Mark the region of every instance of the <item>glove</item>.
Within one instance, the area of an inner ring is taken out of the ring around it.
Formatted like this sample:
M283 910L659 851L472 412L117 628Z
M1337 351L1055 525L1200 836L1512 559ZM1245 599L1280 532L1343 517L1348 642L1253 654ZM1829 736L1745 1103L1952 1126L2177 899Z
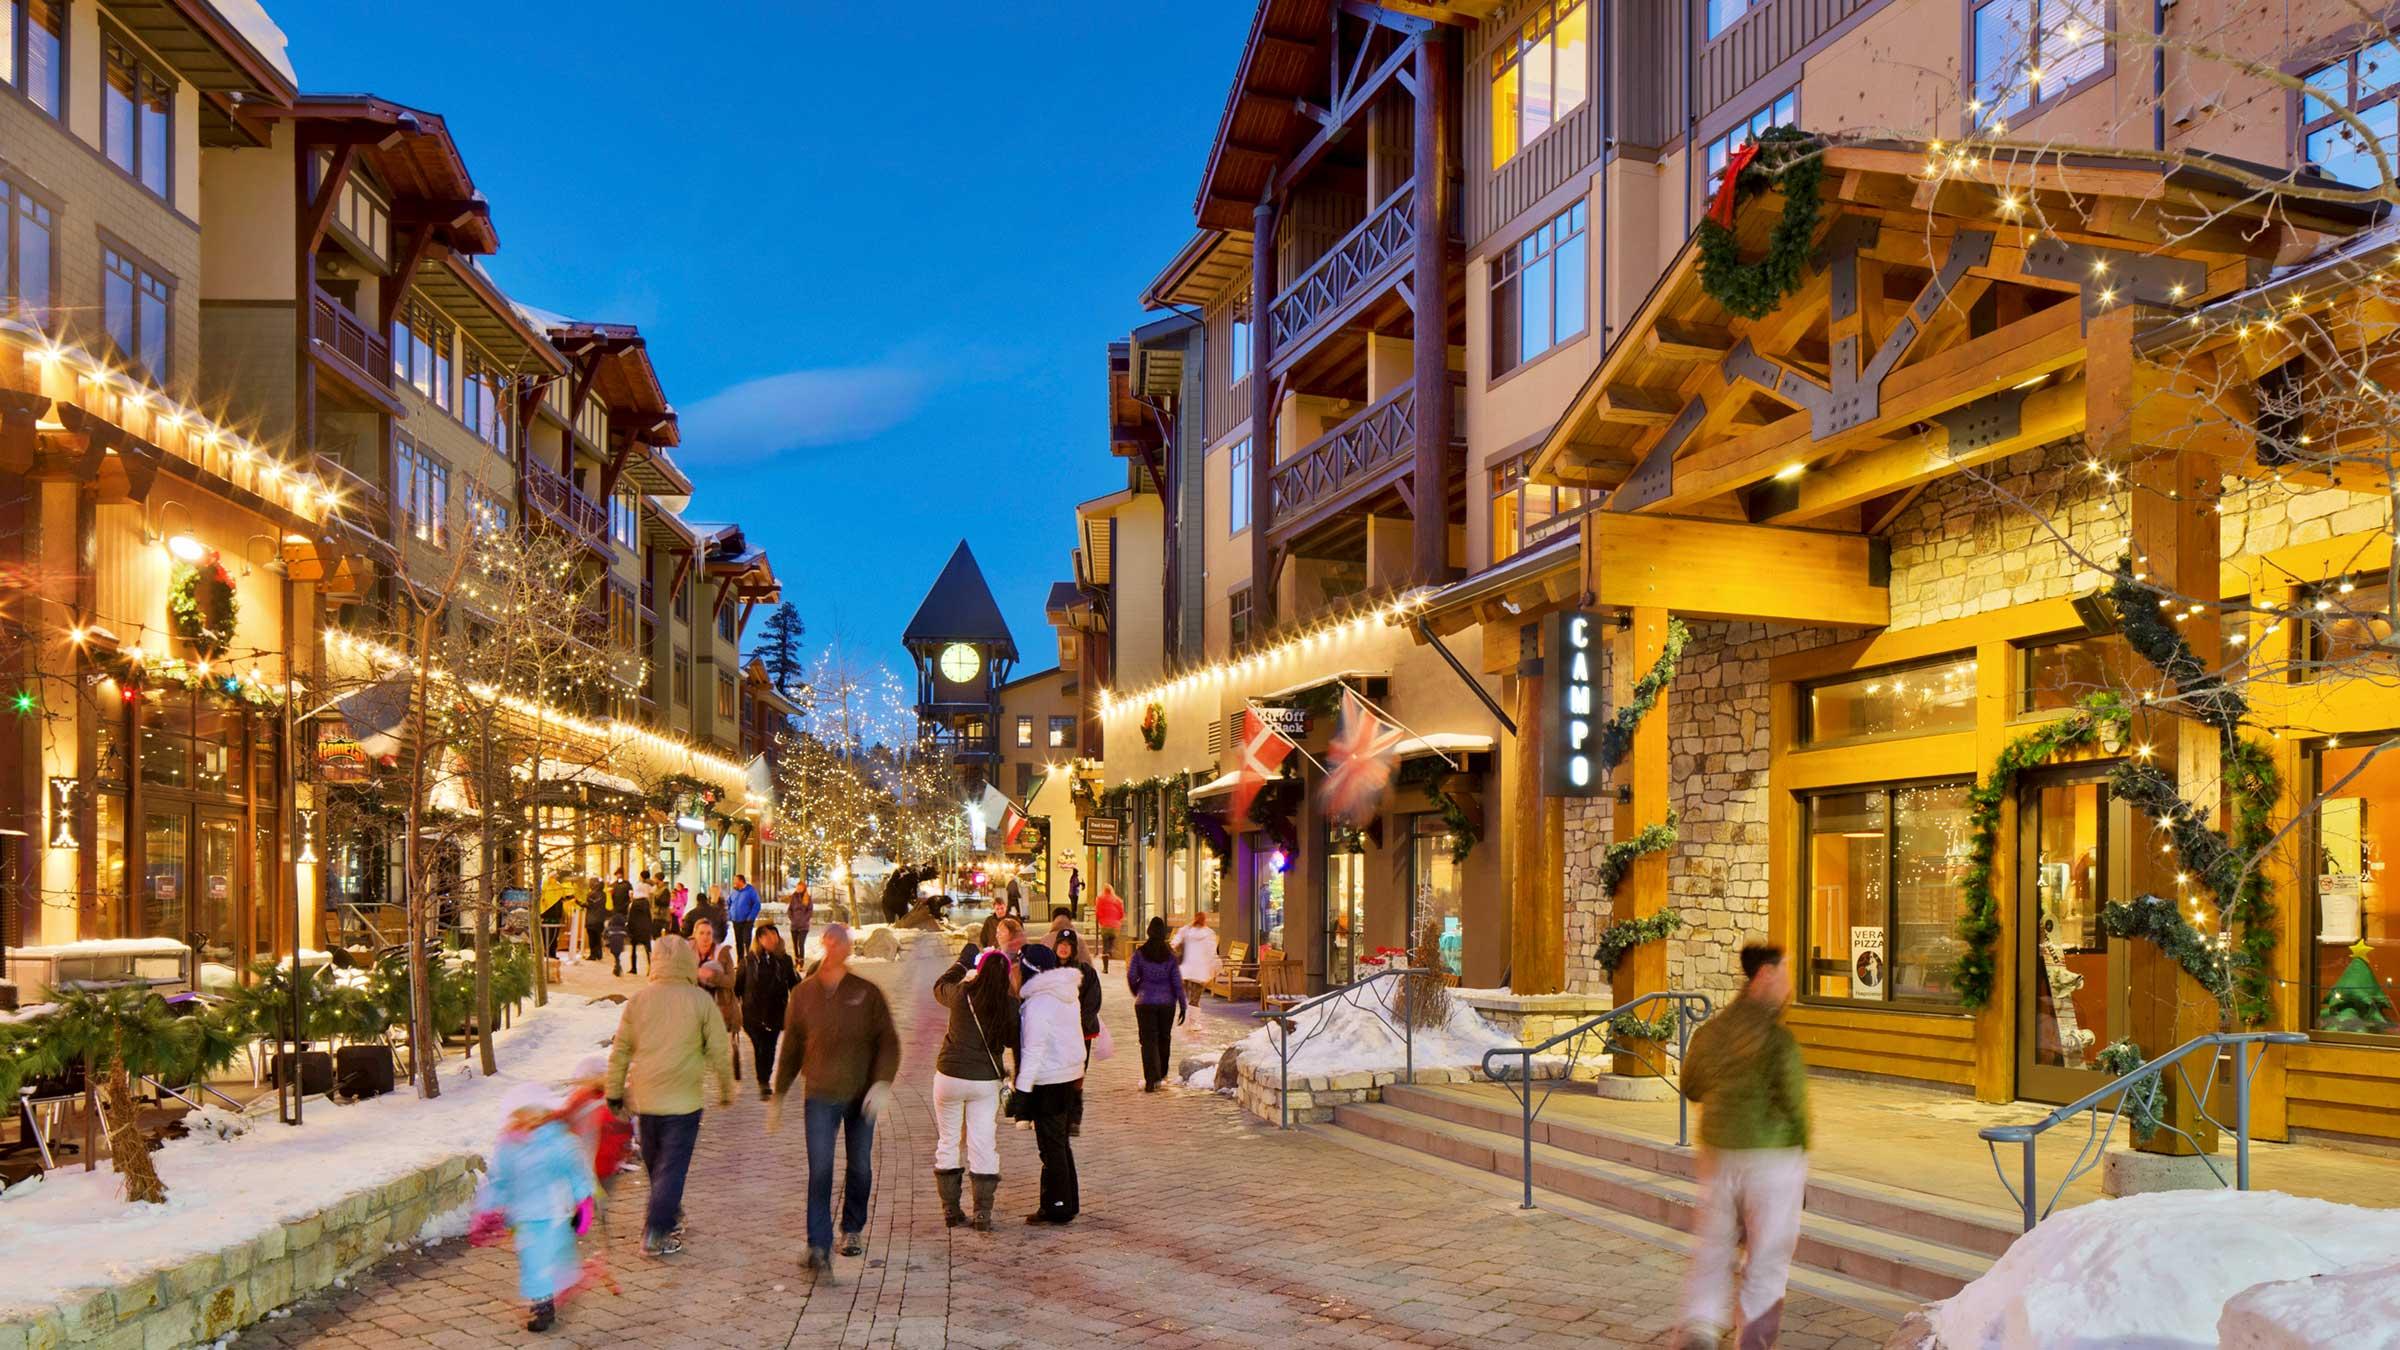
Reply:
M1184 1025L1188 1020L1188 1007L1178 1009L1177 1025Z
M624 1098L611 1098L606 1101L607 1109L613 1114L621 1117L626 1115Z
M890 1083L878 1082L868 1088L862 1104L862 1114L869 1123L875 1122L891 1095Z
M578 1236L587 1234L591 1229L596 1213L596 1207L593 1199L587 1196L579 1204L574 1217L574 1230Z
M783 1099L779 1096L768 1100L765 1121L765 1132L771 1136L778 1134L782 1127Z

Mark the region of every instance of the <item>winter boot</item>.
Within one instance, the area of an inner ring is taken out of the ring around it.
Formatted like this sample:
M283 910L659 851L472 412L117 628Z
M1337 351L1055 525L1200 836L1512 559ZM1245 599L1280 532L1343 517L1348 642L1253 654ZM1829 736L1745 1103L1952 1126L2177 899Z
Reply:
M961 1196L963 1169L936 1169L937 1190L944 1209L946 1227L953 1228L963 1225L969 1221L961 1206Z
M533 1304L526 1328L529 1332L539 1333L548 1331L555 1323L555 1306L553 1301L545 1299Z
M998 1174L971 1174L974 1209L972 1227L979 1231L991 1231L993 1225L992 1214L1000 1178Z

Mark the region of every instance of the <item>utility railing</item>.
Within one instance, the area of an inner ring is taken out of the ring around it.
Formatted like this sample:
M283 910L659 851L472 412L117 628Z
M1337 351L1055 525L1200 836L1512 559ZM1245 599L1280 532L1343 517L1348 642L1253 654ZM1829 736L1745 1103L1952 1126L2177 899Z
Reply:
M2308 1043L2307 1035L2290 1031L2207 1034L2193 1039L2030 1124L1989 1127L1980 1131L2003 1187L2018 1203L2026 1232L2052 1212L2069 1185L2099 1163L2118 1121L2129 1113L2156 1109L2166 1070L2174 1069L2183 1088L2197 1103L2199 1116L2222 1133L2232 1133L2235 1147L2234 1189L2249 1189L2250 1102L2252 1077L2268 1045ZM2088 1117L2086 1138L2063 1177L2044 1203L2039 1196L2037 1141L2042 1134L2080 1114ZM2217 1071L2220 1049L2231 1049L2233 1117L2230 1127L2210 1112L2210 1099L2223 1075ZM2162 1119L2152 1131L2169 1133L2190 1144L2221 1186L2227 1176L2188 1131ZM1997 1154L1999 1143L2020 1145L2022 1188L2010 1182ZM2190 1061L2200 1058L2209 1070L2206 1087L2194 1085ZM2115 1103L2104 1112L2101 1104L2113 1097Z
M1405 977L1416 976L1439 979L1439 972L1424 969L1397 967L1383 969L1349 984L1339 986L1283 1009L1262 1009L1255 1015L1275 1025L1280 1077L1279 1128L1289 1128L1289 1066L1291 1053L1325 1028L1336 1008L1343 1006L1366 1007L1399 1033L1404 1043L1404 1081L1414 1083L1413 1028L1405 1014L1406 983L1394 983L1387 989L1372 988L1385 981L1404 981ZM1303 1013L1316 1012L1317 1018L1294 1040L1294 1024Z
M1495 1048L1484 1053L1482 1067L1487 1079L1505 1084L1521 1106L1523 1208L1533 1208L1533 1122L1559 1083L1570 1081L1591 1037L1599 1037L1598 1054L1629 1054L1648 1065L1660 1080L1669 1080L1667 1060L1672 1059L1678 1079L1692 1029L1710 1015L1712 1002L1702 993L1669 990L1643 995L1531 1046ZM1637 1011L1651 1004L1664 1004L1674 1020L1674 1043L1671 1053L1663 1040L1619 1038ZM1537 1103L1534 1090L1535 1059L1563 1044L1570 1046L1562 1072L1547 1080ZM1688 1146L1688 1106L1677 1081L1678 1146ZM1513 1056L1519 1060L1515 1073L1508 1073L1496 1066L1496 1060Z

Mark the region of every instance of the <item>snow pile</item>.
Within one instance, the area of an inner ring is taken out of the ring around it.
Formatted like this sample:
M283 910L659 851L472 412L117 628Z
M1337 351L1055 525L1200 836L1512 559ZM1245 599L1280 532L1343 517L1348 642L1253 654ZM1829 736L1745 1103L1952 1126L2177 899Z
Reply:
M612 1036L621 1010L615 1003L561 996L545 1008L529 1008L514 1026L495 1035L502 1072L492 1077L468 1076L457 1058L441 1064L443 1095L428 1103L407 1090L345 1107L310 1101L303 1127L261 1126L229 1139L208 1128L167 1144L154 1155L170 1194L164 1205L126 1204L111 1169L54 1171L37 1189L12 1188L0 1202L0 1323L64 1303L70 1291L115 1284L256 1238L273 1227L320 1212L349 1193L387 1183L454 1156L484 1153L500 1129L503 1098L519 1082L557 1083Z
M2227 1302L2218 1324L2219 1344L2227 1350L2400 1350L2400 1264L2379 1264L2305 1278L2258 1284Z
M415 1236L415 1242L420 1246L466 1237L472 1227L473 1207L469 1204L429 1216Z
M1296 1077L1399 1070L1409 1061L1408 1043L1398 1028L1398 981L1387 981L1359 992L1359 1001L1340 999L1303 1012L1292 1019L1290 1074ZM1417 1027L1413 1033L1413 1062L1418 1067L1479 1067L1484 1053L1494 1047L1514 1047L1519 1043L1484 1019L1461 999L1451 998L1446 1023L1435 1027ZM1267 1025L1239 1041L1242 1064L1255 1072L1277 1072L1279 1029Z
M2229 1301L2262 1284L2290 1292L2259 1291L2259 1316L2290 1325L2339 1317L2349 1324L2341 1335L2320 1341L2270 1338L2239 1342L2254 1346L2360 1345L2356 1337L2376 1319L2362 1316L2356 1291L2319 1310L2304 1290L2282 1283L2392 1260L2400 1250L2400 1213L2276 1193L2209 1190L2154 1193L2092 1203L2059 1212L2022 1237L1980 1278L1931 1310L1933 1328L1945 1350L2008 1350L2071 1346L2216 1346ZM2379 1303L2391 1311L2386 1327L2400 1319L2400 1283L2386 1269Z

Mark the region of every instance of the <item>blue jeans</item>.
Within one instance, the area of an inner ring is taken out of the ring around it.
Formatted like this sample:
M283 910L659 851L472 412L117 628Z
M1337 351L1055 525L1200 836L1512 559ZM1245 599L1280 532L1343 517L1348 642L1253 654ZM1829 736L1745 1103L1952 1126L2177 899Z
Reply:
M667 1236L680 1222L683 1191L700 1126L702 1111L678 1115L641 1114L635 1117L638 1142L650 1185L644 1236L655 1239Z
M862 1233L867 1221L872 1185L871 1163L873 1124L864 1114L861 1098L829 1101L806 1097L803 1102L809 1182L806 1238L811 1249L829 1249L833 1246L832 1189L836 1135L845 1135L846 1165L841 1229L844 1234Z

